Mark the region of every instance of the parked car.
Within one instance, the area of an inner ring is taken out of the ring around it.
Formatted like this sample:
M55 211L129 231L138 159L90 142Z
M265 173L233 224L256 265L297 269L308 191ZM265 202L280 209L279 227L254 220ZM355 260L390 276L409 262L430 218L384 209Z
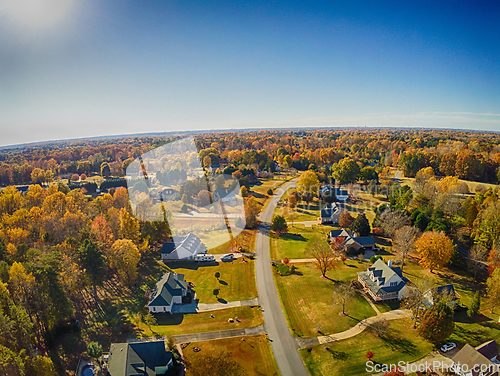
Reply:
M441 348L442 353L443 352L447 352L454 349L455 347L456 349L456 344L454 343L446 343L448 344L444 344Z
M232 261L234 259L234 255L232 254L224 254L226 255L221 256L220 260L224 262L227 261Z

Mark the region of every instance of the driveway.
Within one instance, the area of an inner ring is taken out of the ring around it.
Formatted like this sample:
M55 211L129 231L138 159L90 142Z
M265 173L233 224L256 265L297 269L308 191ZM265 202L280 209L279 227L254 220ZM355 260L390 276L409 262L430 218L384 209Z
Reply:
M221 302L215 303L199 303L198 300L194 300L192 303L186 304L175 304L172 308L172 313L194 313L212 311L244 306L258 306L259 304L258 297L253 299L238 301L233 301L222 303Z
M280 304L273 277L269 248L269 229L273 213L280 198L287 190L295 185L296 179L280 187L275 195L273 195L260 217L261 221L256 241L256 260L255 267L257 286L259 294L259 301L262 308L265 323L264 327L268 335L281 376L309 376L305 366L298 352L298 345L294 338L290 333L287 323Z

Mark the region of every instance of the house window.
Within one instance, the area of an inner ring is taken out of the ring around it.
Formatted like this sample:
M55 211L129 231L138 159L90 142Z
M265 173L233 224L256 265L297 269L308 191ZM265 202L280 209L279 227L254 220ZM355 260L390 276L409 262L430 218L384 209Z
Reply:
M398 283L396 282L392 282L391 281L390 286L397 286Z
M153 311L156 311L156 307L153 307Z

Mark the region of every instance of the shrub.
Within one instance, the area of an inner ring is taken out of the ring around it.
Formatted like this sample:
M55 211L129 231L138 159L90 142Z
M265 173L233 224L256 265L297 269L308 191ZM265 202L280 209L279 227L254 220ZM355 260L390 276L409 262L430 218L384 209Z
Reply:
M270 187L267 191L268 196L269 195L273 195L273 191Z
M370 262L373 264L374 263L379 259L381 259L383 262L383 260L382 256L378 255L379 256L373 256L370 258Z

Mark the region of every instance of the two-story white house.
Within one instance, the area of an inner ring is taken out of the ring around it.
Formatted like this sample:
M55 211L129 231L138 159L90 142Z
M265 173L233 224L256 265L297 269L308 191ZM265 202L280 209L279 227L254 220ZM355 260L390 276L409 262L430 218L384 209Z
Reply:
M358 273L358 280L361 284L365 292L369 294L374 301L395 300L402 300L406 292L408 279L402 275L401 269L398 267L392 267L392 260L389 261L389 265L386 264L379 258L367 271Z
M182 298L188 294L189 288L188 284L185 280L185 276L182 274L167 272L159 278L149 300L148 306L150 313L163 313L167 312L170 313L174 304L182 304Z

